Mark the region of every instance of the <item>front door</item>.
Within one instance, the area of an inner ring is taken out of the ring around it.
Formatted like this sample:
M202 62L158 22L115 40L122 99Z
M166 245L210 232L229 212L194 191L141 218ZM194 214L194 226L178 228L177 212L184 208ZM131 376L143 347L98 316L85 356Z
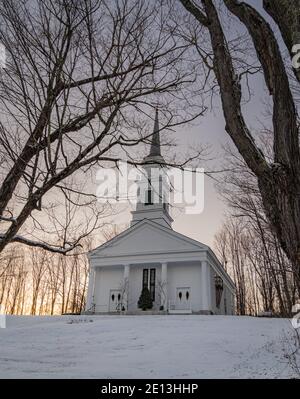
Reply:
M191 291L190 287L179 287L178 289L177 287L176 298L176 310L190 310L191 308Z
M109 311L111 312L115 312L120 310L121 298L121 290L110 290L109 307Z

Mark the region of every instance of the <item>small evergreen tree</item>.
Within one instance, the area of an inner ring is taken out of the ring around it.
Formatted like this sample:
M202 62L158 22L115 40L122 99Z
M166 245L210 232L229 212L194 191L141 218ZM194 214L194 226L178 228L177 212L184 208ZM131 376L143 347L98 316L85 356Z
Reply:
M145 286L142 290L140 297L138 301L138 307L142 309L143 310L152 309L153 305L153 303L149 289L146 287Z

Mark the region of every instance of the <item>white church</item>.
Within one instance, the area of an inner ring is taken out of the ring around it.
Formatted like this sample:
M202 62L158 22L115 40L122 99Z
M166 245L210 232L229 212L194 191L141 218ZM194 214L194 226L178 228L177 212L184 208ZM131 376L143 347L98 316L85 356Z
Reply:
M128 229L89 253L90 273L86 309L86 313L103 314L121 313L126 314L136 314L143 313L138 304L142 289L146 286L150 293L153 305L150 313L155 314L212 314L233 315L234 309L235 285L220 263L212 250L207 246L172 229L172 218L169 212L169 205L166 200L169 187L168 181L163 171L164 158L161 154L158 115L157 111L149 156L144 158L144 176L137 191L145 193L143 200L137 203L136 208L132 213L131 225ZM150 168L158 168L159 183L150 180ZM159 194L157 202L153 200L155 193L153 187L158 187Z

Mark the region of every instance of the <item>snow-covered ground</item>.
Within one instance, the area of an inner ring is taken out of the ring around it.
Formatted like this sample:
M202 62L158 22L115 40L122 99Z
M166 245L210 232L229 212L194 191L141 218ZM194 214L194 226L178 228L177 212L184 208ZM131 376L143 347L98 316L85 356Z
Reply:
M223 316L177 316L93 316L25 317L7 316L7 329L0 329L0 378L7 378L286 378L295 376L285 357L284 340L294 332L288 319L271 319Z

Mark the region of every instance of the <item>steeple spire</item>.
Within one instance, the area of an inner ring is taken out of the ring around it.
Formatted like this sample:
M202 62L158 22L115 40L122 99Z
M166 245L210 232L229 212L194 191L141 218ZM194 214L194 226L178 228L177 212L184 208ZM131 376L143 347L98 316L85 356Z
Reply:
M149 156L161 156L160 141L159 125L158 114L158 110L156 107L155 117L154 128L152 137L150 153Z
M138 199L136 209L132 211L132 217L131 226L139 222L144 219L152 220L166 227L171 228L172 222L173 220L169 212L169 193L170 191L167 173L167 168L164 167L165 162L163 157L161 154L160 144L159 125L158 110L156 108L154 128L151 140L151 145L150 152L144 159L145 163L143 167L144 171L138 185Z

